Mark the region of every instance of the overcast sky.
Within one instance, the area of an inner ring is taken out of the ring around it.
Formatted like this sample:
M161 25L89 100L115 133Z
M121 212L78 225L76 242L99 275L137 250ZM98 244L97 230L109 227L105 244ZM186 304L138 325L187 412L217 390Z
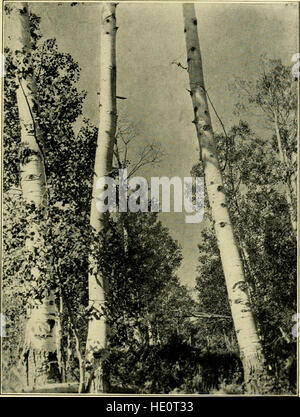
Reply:
M190 170L198 157L198 145L194 127L191 100L186 90L188 86L188 73L170 63L175 60L186 64L186 59L181 5L177 3L121 3L117 8L117 90L118 95L128 97L123 101L118 101L119 113L138 126L139 130L138 140L143 143L155 140L161 142L168 155L160 167L144 169L139 175L151 176L190 176ZM236 120L232 112L236 98L227 89L235 76L254 78L258 70L258 62L261 54L266 54L271 58L281 58L284 63L290 63L292 55L297 51L297 6L289 4L196 4L199 33L207 91L228 129ZM100 19L101 3L80 4L75 7L65 4L60 6L56 3L34 3L31 7L41 18L41 30L46 38L56 37L60 50L71 53L82 69L80 87L88 92L84 108L84 116L91 119L93 123L98 124L100 63L99 59ZM184 214L164 214L161 219L170 229L172 235L182 245L184 258L179 274L183 283L193 287L195 282L198 253L197 245L200 241L200 234L203 224L185 224ZM213 116L214 129L220 132L220 127Z

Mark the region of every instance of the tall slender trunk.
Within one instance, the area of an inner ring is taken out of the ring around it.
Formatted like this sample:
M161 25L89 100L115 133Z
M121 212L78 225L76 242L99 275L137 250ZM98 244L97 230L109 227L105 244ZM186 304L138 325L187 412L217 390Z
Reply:
M82 393L85 392L85 360L82 353L82 348L79 334L77 328L76 330L76 325L72 309L65 294L62 294L65 301L66 307L68 313L69 323L69 337L71 336L70 332L72 332L74 337L75 343L75 348L79 364L79 380L78 393ZM68 353L67 351L68 357L68 361L70 364L70 360L72 353L70 342L70 339L68 339L68 347L67 345Z
M57 354L58 366L61 376L61 381L62 383L66 382L66 365L64 349L63 340L63 336L64 322L63 318L64 304L62 295L60 295L59 300L59 314L57 322Z
M291 175L291 181L292 189L295 201L297 206L297 191L298 187L297 186L297 170L295 169ZM297 154L296 152L292 152L290 160L292 167L297 166Z
M37 88L34 76L29 72L25 75L15 75L18 87L16 92L21 130L20 175L20 180L23 197L26 202L34 203L36 208L42 209L45 218L48 204L47 195L45 165L42 146L43 142L43 136L37 122L37 111L36 94ZM23 357L26 363L27 377L27 384L32 387L58 381L60 377L57 362L56 328L57 314L54 296L49 292L49 296L44 298L40 303L29 303L29 318L26 325L23 353ZM12 18L15 19L15 30L14 49L18 52L18 56L26 58L29 62L31 54L30 17L29 19L28 3L19 3L14 9ZM43 239L40 232L40 223L32 223L30 233L35 237L26 240L26 249L30 251L43 245ZM38 268L33 266L31 270L32 279L38 282L40 275Z
M211 207L213 220L224 273L231 310L237 338L246 381L257 372L263 370L263 353L249 299L242 263L237 245L235 240L227 206L222 177L218 161L216 148L209 111L205 88L197 26L197 20L193 4L183 4L184 28L186 43L188 69L190 84L190 90L194 111L194 123L196 128L204 171L209 203Z
M73 353L72 349L71 338L72 329L70 319L68 316L67 329L67 334L66 353L66 378L67 380L70 378L71 370L71 362Z
M297 195L293 196L293 191L296 195L295 181L291 181L290 175L287 175L284 182L286 201L287 201L290 217L292 227L294 232L297 233L297 218L296 211L294 207L294 201L293 201L296 196ZM291 162L289 161L285 150L283 145L276 112L274 112L274 125L275 129L280 160L286 170Z
M103 190L97 188L97 182L101 177L108 176L112 169L113 149L115 141L117 114L116 113L116 33L117 29L116 24L116 4L112 3L103 3L101 17L101 33L100 56L101 73L100 84L100 113L99 128L95 160L93 186L90 219L90 223L94 230L98 233L102 230L104 225L105 213L99 211L96 206L96 201L97 197ZM93 316L89 321L87 344L87 358L92 364L92 370L89 376L89 390L93 392L104 392L108 390L108 382L103 374L101 356L107 346L107 334L108 330L106 321L104 316L99 317L102 312L102 308L105 302L105 297L107 282L97 269L93 252L92 250L89 260L90 267L89 278L89 303L93 310L98 313L98 317Z

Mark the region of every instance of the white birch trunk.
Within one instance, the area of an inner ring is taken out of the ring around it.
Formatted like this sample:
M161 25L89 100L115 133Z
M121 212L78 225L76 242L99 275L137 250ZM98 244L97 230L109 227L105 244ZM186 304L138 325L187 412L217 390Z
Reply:
M106 214L98 211L96 205L97 197L103 190L96 188L99 178L109 175L112 169L113 153L113 149L115 140L117 115L116 110L116 20L115 12L116 10L116 4L112 3L103 3L101 17L101 32L100 55L101 74L100 75L100 113L99 128L95 160L93 186L90 220L91 226L99 233L103 228L103 222ZM87 360L94 362L94 369L90 376L89 390L93 392L99 392L106 391L108 388L101 370L101 352L107 347L107 325L104 316L100 318L91 318L89 322L87 345ZM89 304L96 311L100 313L105 302L105 289L107 284L97 270L95 261L92 254L89 259L90 270L89 275Z
M205 88L197 26L197 20L193 4L184 4L183 9L185 38L186 38L187 59L191 94L194 111L194 121L200 146L200 157L203 163L206 185L209 201L212 211L212 215L226 283L228 295L242 362L244 367L245 378L246 382L251 374L263 369L263 358L262 349L250 304L242 263L237 245L234 236L225 197L223 182L219 166Z
M21 76L17 73L16 78L18 87L16 92L21 130L21 147L20 180L23 197L26 202L33 202L36 207L47 209L46 174L42 146L43 138L37 122L34 103L36 92L36 82L32 75ZM57 315L54 297L50 295L38 304L28 306L29 316L25 331L23 354L26 361L27 377L27 385L33 387L51 382L56 382L60 379L56 363L57 359L56 332ZM29 12L27 3L20 3L14 9L11 17L15 26L13 45L14 50L19 52L20 57L27 56L30 61L31 45ZM33 224L30 231L34 233L34 240L27 239L26 248L30 251L34 246L38 247L44 243L40 233L39 224ZM33 266L31 272L33 280L39 281L39 270Z

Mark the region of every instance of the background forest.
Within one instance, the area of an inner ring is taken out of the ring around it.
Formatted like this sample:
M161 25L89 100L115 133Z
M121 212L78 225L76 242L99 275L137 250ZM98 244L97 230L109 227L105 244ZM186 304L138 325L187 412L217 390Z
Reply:
M89 321L94 313L89 306L88 276L91 271L91 253L101 276L108 281L104 313L109 328L108 347L102 355L103 374L108 375L110 392L146 393L223 393L244 394L247 390L229 303L220 254L214 229L214 220L207 194L205 198L205 216L198 234L197 270L193 271L195 283L188 285L182 278L183 248L161 213L113 213L106 217L102 230L97 234L90 223L90 215L98 126L83 106L90 93L80 88L81 68L71 54L60 48L56 39L45 37L41 29L43 17L21 5L19 15L29 15L31 49L15 50L6 39L6 74L4 80L3 183L3 247L2 310L6 320L6 337L2 339L2 392L25 392L31 384L45 387L44 370L36 368L33 375L30 365L37 357L31 341L28 322L36 305L48 296L56 312L55 319L40 323L45 334L56 328L56 354L46 356L47 383L57 384L57 390L84 392L86 373L90 372L86 351ZM234 115L236 123L224 125L221 104L208 97L216 133L215 139L229 211L265 360L266 376L260 380L259 392L265 394L296 394L296 338L292 336L293 316L297 310L296 232L297 216L297 79L292 75L291 66L278 57L262 56L254 78L236 77L227 90L235 98ZM44 141L39 146L42 151L46 181L47 213L24 197L22 190L22 169L32 156L22 144L22 126L18 101L18 80L35 80L33 109ZM158 171L169 159L163 137L146 142L139 138L145 134L126 113L126 100L121 98L115 140L112 177L121 168L127 168L131 175L147 175L149 166ZM175 65L168 66L169 77L180 71L186 79L179 87L184 91L188 84L184 58L173 56ZM204 176L202 161L189 166L192 176ZM7 27L14 10L8 1L5 7ZM90 6L71 3L63 6L64 10ZM192 108L189 102L190 123L192 119Z

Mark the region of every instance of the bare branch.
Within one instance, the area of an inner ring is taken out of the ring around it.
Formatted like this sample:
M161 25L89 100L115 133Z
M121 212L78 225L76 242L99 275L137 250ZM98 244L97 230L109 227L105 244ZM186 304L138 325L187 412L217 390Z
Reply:
M127 122L119 124L116 136L116 142L114 148L114 156L116 161L115 165L121 168L131 167L128 176L128 178L137 172L138 170L147 165L158 165L162 160L164 153L159 143L153 142L149 144L145 144L142 148L140 152L134 152L133 156L129 158L128 156L137 148L136 143L138 139L138 130L134 124ZM131 153L131 144L133 145Z
M176 65L181 68L185 70L188 70L188 68L183 66L180 62L173 61L172 63L171 61L171 65L174 65L172 64Z

